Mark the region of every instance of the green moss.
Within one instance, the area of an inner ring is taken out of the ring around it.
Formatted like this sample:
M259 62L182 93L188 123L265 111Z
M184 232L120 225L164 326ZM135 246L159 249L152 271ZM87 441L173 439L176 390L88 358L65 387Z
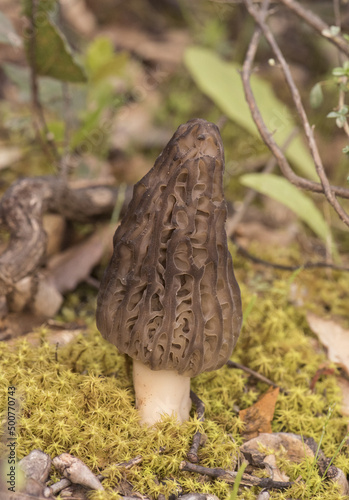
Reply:
M0 342L0 402L6 401L7 386L14 385L21 403L21 416L18 423L18 458L25 456L36 447L54 456L66 451L78 457L97 473L104 473L106 492L90 492L91 500L110 500L118 498L113 489L122 478L131 481L136 491L155 498L161 493L167 497L181 489L185 492L197 491L217 494L220 499L227 499L232 488L223 481L211 481L192 473L179 471L179 463L185 459L194 433L198 429L207 436L206 445L199 450L200 463L205 466L232 469L238 456L243 424L238 416L238 411L253 404L268 388L264 383L258 382L241 371L224 367L216 372L204 373L192 381L192 388L206 404L206 419L204 423L198 421L193 410L190 421L179 427L169 416L152 428L140 426L137 412L134 408L134 392L124 359L113 346L103 340L92 322L86 321L88 329L67 346L57 348L49 344L49 332L43 329L37 334L41 344L35 348L22 338L13 347ZM245 310L251 304L233 358L272 379L287 391L279 395L272 425L273 431L293 432L319 440L329 407L341 400L334 375L320 378L313 393L309 388L311 380L325 358L323 354L315 353L310 340L311 335L303 313L311 307L323 315L324 301L331 300L332 308L338 315L345 312L344 298L348 288L343 275L334 272L332 278L321 272L303 271L294 278L310 288L304 308L295 308L289 301L290 274L261 275L256 282L256 271L245 261L236 258L236 273L240 282ZM312 470L309 463L293 464L279 452L277 459L279 466L294 480L301 476L302 480L285 493L273 491L270 498L324 498L336 500L340 498L336 486L330 481L321 482L316 469ZM325 433L321 448L327 456L332 456L346 433L346 422L339 412L337 404ZM137 456L142 455L144 461L128 470L116 465ZM349 473L349 459L341 451L334 462ZM240 489L239 498L255 499L259 489ZM52 480L59 478L53 470ZM318 488L316 495L311 495Z

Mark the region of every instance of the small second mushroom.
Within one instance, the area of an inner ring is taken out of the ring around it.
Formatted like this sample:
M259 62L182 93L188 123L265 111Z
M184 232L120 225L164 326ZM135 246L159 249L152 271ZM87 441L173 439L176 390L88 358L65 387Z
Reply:
M130 205L114 236L114 253L102 281L98 297L97 312L97 325L102 335L122 352L133 358L133 377L136 400L142 423L151 425L160 419L163 414L175 415L181 423L188 419L191 406L190 393L190 378L206 371L216 370L225 364L232 352L240 332L242 317L240 291L234 275L231 256L228 250L225 223L227 212L223 191L224 152L219 130L215 125L202 119L194 119L179 127L147 175L136 184Z

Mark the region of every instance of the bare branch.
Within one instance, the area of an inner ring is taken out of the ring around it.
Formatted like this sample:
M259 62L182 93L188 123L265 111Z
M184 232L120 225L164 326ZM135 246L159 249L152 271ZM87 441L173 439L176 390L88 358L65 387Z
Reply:
M247 210L250 205L254 200L257 195L256 191L252 189L248 189L241 207L227 222L227 231L229 236L232 236L235 232L238 225L243 218ZM263 174L267 173L271 173L277 165L277 161L275 156L271 155L268 161L262 171ZM295 127L291 133L282 146L282 150L285 151L289 145L298 133L298 129Z
M311 26L322 36L337 47L340 51L349 56L349 45L347 41L339 34L335 35L330 35L330 26L327 24L319 17L311 11L305 8L299 3L294 0L280 0L280 1L308 24Z
M254 8L251 0L245 0L246 7L259 26L255 31L250 43L242 70L242 77L246 99L257 127L264 141L271 150L277 159L281 170L285 177L296 186L316 192L323 192L328 200L344 223L349 226L349 217L334 196L337 195L349 198L349 190L330 186L329 182L325 173L314 137L312 128L309 123L297 88L294 82L288 65L268 26L264 20L264 14ZM267 128L256 103L250 84L250 78L252 66L260 39L262 33L266 38L281 66L292 95L294 102L301 119L308 141L310 149L318 175L321 181L321 185L299 176L294 173L280 148L276 143Z
M193 439L192 445L189 450L187 454L187 458L193 463L197 463L199 461L198 456L198 452L202 439L202 435L199 431L194 434ZM196 408L196 412L199 420L203 422L205 420L204 415L205 410L205 406L202 400L191 390L190 393L190 397Z
M43 213L47 210L58 213L71 220L79 220L83 222L103 216L110 216L118 196L118 189L107 186L97 186L78 189L72 189L63 181L55 177L23 178L11 186L1 199L0 206L1 223L9 230L10 238L8 247L0 256L0 294L7 295L18 281L29 275L33 274L40 264L45 254L46 248L46 236L42 222ZM124 201L128 203L128 195Z
M279 387L280 389L280 386L274 382L263 375L253 370L252 369L241 364L233 361L232 360L228 360L226 364L229 368L234 368L242 370L251 375L257 379L275 388ZM282 391L284 392L283 388Z
M183 461L180 465L179 469L184 471L195 472L203 475L207 475L214 478L219 478L225 481L229 484L233 484L236 480L238 472L227 470L220 468L209 468ZM291 482L282 482L274 481L269 478L260 478L247 474L243 474L240 483L243 486L256 486L264 488L273 489L284 489L289 488L295 483Z
M54 141L50 139L50 133L47 125L39 95L39 90L37 74L36 53L36 45L37 41L36 36L36 31L35 20L37 8L37 0L30 0L30 15L29 19L30 25L30 35L28 40L30 69L31 93L33 112L33 118L34 126L36 130L38 138L44 150L50 161L59 162L60 156ZM44 137L41 135L43 131Z

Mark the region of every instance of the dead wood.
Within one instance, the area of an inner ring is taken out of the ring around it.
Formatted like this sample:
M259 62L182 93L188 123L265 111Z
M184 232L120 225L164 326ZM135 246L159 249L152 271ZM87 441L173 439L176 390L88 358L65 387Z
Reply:
M220 468L210 468L201 466L187 462L183 461L180 465L180 470L194 472L212 477L221 479L225 481L229 484L233 484L236 480L238 472L227 470ZM274 481L269 478L260 478L247 474L243 474L240 484L243 486L258 486L263 488L274 489L285 489L291 487L293 484L293 482L286 482Z
M198 463L199 460L198 455L198 451L200 446L202 442L205 437L198 431L194 434L192 444L187 454L188 460L193 463ZM203 422L205 420L204 415L205 410L205 406L202 400L191 390L190 393L190 397L196 408L196 412L199 420Z
M43 227L43 216L46 211L60 214L68 220L83 222L93 221L100 217L109 217L113 211L118 195L118 189L110 186L95 186L77 189L73 189L58 177L50 177L24 178L13 184L5 193L0 204L0 221L2 228L9 231L10 237L8 246L0 257L0 296L6 296L9 310L17 310L29 305L33 305L38 293L46 293L45 280L39 271L40 266L44 263L47 243L46 233ZM58 298L53 297L53 310ZM25 300L18 300L17 294L21 297L26 296ZM26 283L21 283L22 279L26 279ZM126 205L127 195L123 203Z

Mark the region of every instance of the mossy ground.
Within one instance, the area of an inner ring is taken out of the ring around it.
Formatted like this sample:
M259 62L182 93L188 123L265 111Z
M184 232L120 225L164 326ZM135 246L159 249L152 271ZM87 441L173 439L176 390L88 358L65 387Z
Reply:
M40 346L34 347L23 338L13 346L0 342L0 376L1 406L4 411L8 386L14 386L21 401L21 415L17 426L18 438L17 455L21 458L37 447L53 457L65 451L77 456L97 473L105 475L105 492L90 492L92 500L107 500L119 497L112 489L122 477L127 479L137 491L155 498L161 493L167 497L182 488L183 492L215 493L220 499L228 499L232 488L223 481L206 479L196 474L178 471L180 462L185 459L194 433L199 429L207 435L207 442L199 451L200 465L232 469L239 454L243 426L237 411L251 405L268 389L266 385L246 376L243 372L225 367L216 372L204 373L193 380L192 388L206 404L205 423L198 422L193 411L190 421L180 426L168 417L151 429L140 426L134 404L134 394L124 359L115 348L103 340L96 329L93 319L87 320L87 330L68 345L57 348L48 342L50 333L44 329L39 330ZM262 270L235 255L236 274L241 287L245 314L243 329L233 359L254 369L272 379L288 392L279 395L272 425L273 431L293 432L319 440L330 406L337 403L325 433L321 448L328 457L333 455L347 431L347 420L340 415L340 395L335 376L325 376L317 382L314 394L309 388L310 382L319 367L326 359L325 355L314 351L310 332L305 319L305 311L310 309L344 318L349 286L347 276L338 272L302 271L296 276L290 273ZM278 464L293 480L302 477L288 492L275 491L270 494L272 499L313 498L335 500L340 498L336 485L326 480L321 485L316 466L312 472L310 463L293 464L282 453L278 455ZM307 288L306 300L302 308L295 308L289 300L291 281ZM342 450L334 461L345 473L349 473L349 456ZM143 461L128 471L116 465L138 455L143 455ZM253 499L257 497L258 489L242 489L238 498ZM52 480L59 479L52 471ZM95 308L93 300L89 306Z

